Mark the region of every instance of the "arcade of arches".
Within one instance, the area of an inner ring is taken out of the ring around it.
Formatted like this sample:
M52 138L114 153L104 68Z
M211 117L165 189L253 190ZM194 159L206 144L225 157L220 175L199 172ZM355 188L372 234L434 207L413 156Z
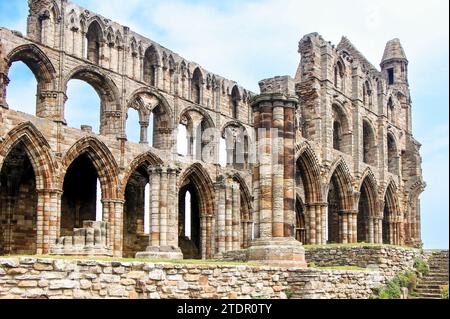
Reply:
M30 1L29 38L24 38L6 29L0 29L0 255L37 254L95 255L135 257L206 259L221 258L230 252L251 249L259 239L295 239L303 244L354 243L358 242L403 245L420 245L420 194L425 186L421 178L419 146L407 129L391 126L385 114L377 114L374 106L389 103L375 99L388 94L374 94L384 86L371 84L367 78L362 85L350 85L348 58L338 57L338 50L326 82L337 96L358 88L360 99L356 108L331 95L325 106L314 100L318 94L309 90L308 76L278 77L260 82L261 94L257 96L234 82L213 74L168 50L129 31L128 37L122 37L123 27L90 14L75 5L49 10L54 1ZM65 118L67 97L67 83L73 79L84 81L96 91L99 97L99 135L87 127L73 128ZM19 60L30 68L37 81L36 114L24 114L7 103L8 84L15 79L9 68ZM302 54L307 57L315 42L308 38L301 41ZM129 141L125 132L136 129L137 141ZM252 151L258 149L257 164L251 162ZM348 54L354 52L349 43L343 43ZM317 68L303 65L299 73ZM314 113L318 105L326 120ZM137 114L133 119L127 115L131 109ZM224 155L227 163L220 165L219 158ZM45 23L37 23L46 11ZM216 129L218 134L204 134ZM54 16L65 10L63 17ZM314 63L305 58L301 63ZM385 81L380 74L376 81ZM64 16L71 20L61 22Z

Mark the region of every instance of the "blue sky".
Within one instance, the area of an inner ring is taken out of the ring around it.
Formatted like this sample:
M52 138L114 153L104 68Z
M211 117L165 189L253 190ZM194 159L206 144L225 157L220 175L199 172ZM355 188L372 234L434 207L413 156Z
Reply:
M312 32L318 32L327 40L337 44L342 35L346 35L375 66L379 65L386 42L393 38L400 38L410 62L409 75L413 101L413 132L416 139L423 144L422 150L424 177L428 186L422 197L422 235L426 248L448 248L449 235L449 115L448 111L449 99L448 89L449 83L449 21L447 0L377 0L324 0L320 1L282 0L231 0L225 1L189 0L127 0L125 6L123 0L76 0L78 4L123 24L168 48L214 72L234 80L257 93L259 80L277 75L294 75L299 62L297 50L298 42L303 35ZM90 110L99 106L98 98L93 90L82 82L72 81L69 86L66 116L70 126L78 127L82 124L90 124L98 131L98 115ZM24 67L13 65L8 98L11 107L34 113L35 88L32 74ZM0 0L0 25L26 33L27 0ZM139 132L138 128L130 125L128 132L129 139L137 141ZM130 114L130 122L137 123L137 114Z

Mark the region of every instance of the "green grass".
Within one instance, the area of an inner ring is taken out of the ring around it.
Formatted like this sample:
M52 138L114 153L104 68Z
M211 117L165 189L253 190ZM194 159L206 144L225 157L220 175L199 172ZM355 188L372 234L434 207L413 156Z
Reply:
M249 263L235 262L227 262L215 260L190 260L186 259L182 260L169 260L155 259L133 258L106 257L86 256L70 256L48 255L14 255L12 256L0 256L0 258L13 258L28 257L33 258L52 259L75 260L79 260L86 261L91 260L95 261L116 262L135 262L158 263L188 264L197 265L219 265L242 266L261 266L263 265Z
M350 244L336 244L316 245L304 245L304 248L307 249L323 248L332 247L363 247L367 246L372 247L385 247L402 248L406 248L408 247L392 245L385 244L365 243L352 243Z

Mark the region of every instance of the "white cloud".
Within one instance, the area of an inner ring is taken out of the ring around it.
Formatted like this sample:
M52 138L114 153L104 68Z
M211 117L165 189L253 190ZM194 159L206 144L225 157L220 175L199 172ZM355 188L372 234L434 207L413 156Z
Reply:
M448 55L448 2L440 0L418 1L398 0L394 1L386 0L374 1L370 0L322 1L268 0L264 1L232 2L225 10L215 3L172 0L162 2L130 0L125 7L122 0L97 1L89 5L93 9L117 20L134 25L135 29L188 58L195 61L212 71L236 80L250 89L257 90L257 83L260 79L280 74L294 74L298 63L297 43L304 34L317 31L336 45L342 35L346 35L369 59L375 65L379 65L385 44L390 38L400 37L414 68L425 66L444 50Z

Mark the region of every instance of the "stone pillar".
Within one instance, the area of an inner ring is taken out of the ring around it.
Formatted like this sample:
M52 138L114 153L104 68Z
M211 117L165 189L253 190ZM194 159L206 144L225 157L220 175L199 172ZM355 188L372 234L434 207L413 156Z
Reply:
M167 213L168 219L167 242L167 246L172 246L179 247L178 244L178 203L177 182L177 178L180 172L180 168L170 167L168 169L168 186Z
M307 205L307 210L306 214L308 214L309 218L309 226L310 240L310 244L314 245L318 244L317 241L316 230L317 232L316 217L316 213L315 206L311 205L312 206Z
M368 236L369 243L375 243L375 233L374 217L369 217L368 222L368 232L369 238Z
M295 239L295 212L294 173L295 163L294 144L295 140L294 117L295 111L298 105L298 99L295 95L294 80L287 76L261 81L260 85L262 94L253 99L252 106L255 116L255 125L257 139L259 160L255 167L254 182L255 204L258 216L257 221L259 230L257 237L248 250L248 258L250 262L301 267L306 267L303 245Z
M103 211L103 221L108 222L109 228L109 238L107 238L107 245L113 252L114 256L121 257L122 253L123 227L123 218L122 220L123 212L124 200L118 199L102 199Z
M231 251L232 249L232 228L233 206L233 193L232 186L230 181L227 181L225 195L226 193L225 208L225 235L226 251Z
M240 197L240 188L237 182L233 182L232 188L233 194L232 199L233 197L232 212L233 210L232 221L232 250L235 251L240 249L241 229L241 214L240 210L241 206Z
M141 121L139 122L140 126L140 144L148 144L148 129L149 125L148 121Z
M350 224L351 228L350 229L350 233L349 242L352 243L356 243L358 242L357 237L357 219L358 211L352 210L354 211L351 211L349 216L350 218Z
M37 191L38 195L37 216L37 254L48 254L50 250L56 243L57 239L59 236L59 227L60 203L62 194L62 190L54 190L45 189Z
M150 181L150 216L151 224L149 244L146 251L137 253L135 258L168 259L183 259L183 255L178 245L178 197L176 189L177 177L179 173L179 169L168 166L157 166L148 169Z
M216 239L217 245L217 252L219 259L222 254L226 252L226 246L225 241L226 233L225 229L226 229L225 215L226 205L226 189L224 180L215 183L215 190L217 201L217 225L216 229L217 235Z
M159 205L160 221L160 232L159 230L160 238L160 246L167 246L167 235L168 227L167 229L168 221L167 210L168 202L167 204L168 196L168 174L167 167L160 167L160 201Z

